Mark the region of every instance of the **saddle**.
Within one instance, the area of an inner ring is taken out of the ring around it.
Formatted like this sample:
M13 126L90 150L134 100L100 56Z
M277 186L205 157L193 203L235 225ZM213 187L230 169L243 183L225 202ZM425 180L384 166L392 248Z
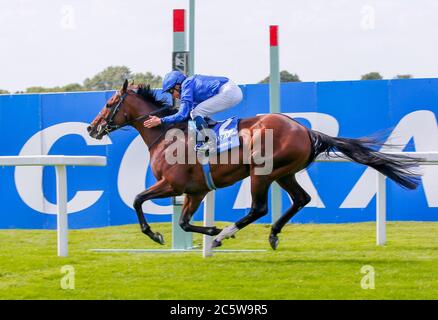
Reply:
M236 117L232 117L222 121L216 121L210 118L204 117L209 129L213 130L217 137L216 142L216 147L213 153L220 153L231 149L237 147L239 147L240 143L238 133L238 127L239 119ZM195 124L193 120L189 120L189 130L194 130L192 131L197 132Z
M209 128L212 128L217 125L218 121L215 120L208 117L204 117L205 120Z

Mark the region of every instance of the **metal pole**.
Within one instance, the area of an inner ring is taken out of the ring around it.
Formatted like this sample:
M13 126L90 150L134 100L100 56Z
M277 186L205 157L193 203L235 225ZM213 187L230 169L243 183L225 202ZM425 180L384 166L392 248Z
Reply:
M192 234L188 233L181 229L179 225L179 218L182 212L182 206L185 200L185 196L178 196L173 198L173 205L172 228L172 249L185 250L191 249L193 247L192 240Z
M377 172L377 183L376 206L376 244L381 246L386 244L386 178L382 173Z
M210 191L206 196L204 200L204 226L207 227L212 227L214 224L214 220L215 198L215 191ZM212 244L214 236L203 235L203 257L209 257L213 255Z
M57 202L57 225L58 247L58 256L63 257L68 257L68 227L67 204L67 184L66 167L61 165L56 167L56 180Z
M205 196L204 201L204 227L213 227L214 225L214 215L215 197L215 193L216 192L212 191ZM213 238L215 237L204 235L204 244L202 250L202 255L204 258L213 256L213 248L211 247L213 243Z
M279 64L278 25L271 25L270 28L270 83L269 87L270 97L270 113L281 113L280 98L280 77ZM271 194L271 201L272 223L278 220L282 213L282 195L281 190L278 184L274 182L272 185Z
M188 75L190 76L194 75L195 71L195 0L190 0L189 15L189 58Z
M179 225L179 221L181 214L181 208L183 200L174 198L174 211L172 217L172 249L189 249L193 247L192 234L181 229ZM173 52L181 52L186 51L187 48L185 26L186 24L186 17L184 9L175 9L173 12ZM173 60L172 62L173 66L174 64Z
M185 11L184 9L174 9L173 12L173 51L175 52L179 52L186 51L187 46L186 43L186 37L185 26L186 22Z

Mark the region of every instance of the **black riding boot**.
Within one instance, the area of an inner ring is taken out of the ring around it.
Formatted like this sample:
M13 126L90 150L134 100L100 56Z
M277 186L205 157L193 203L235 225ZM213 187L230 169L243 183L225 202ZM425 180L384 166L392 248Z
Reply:
M202 116L198 116L193 119L195 123L198 132L197 133L197 141L196 150L205 151L206 146L206 142L208 142L209 138L206 134L204 130L208 129L208 125L204 118Z
M194 118L194 119L198 132L203 132L204 129L208 129L208 125L204 118L202 116L198 116Z

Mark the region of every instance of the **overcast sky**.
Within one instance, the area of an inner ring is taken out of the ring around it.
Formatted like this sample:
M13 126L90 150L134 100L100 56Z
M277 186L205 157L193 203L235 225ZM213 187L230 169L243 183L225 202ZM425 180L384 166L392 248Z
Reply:
M438 0L196 0L196 73L226 75L240 84L257 82L269 74L269 54L268 25L276 24L280 25L280 68L298 74L303 81L353 80L370 71L379 71L386 78L391 78L398 74L412 74L416 77L438 77ZM0 0L0 88L14 91L37 85L54 86L76 82L80 83L110 65L125 65L135 72L151 72L162 75L169 71L171 64L172 38L172 8L188 8L190 0L74 0L68 1L46 0Z

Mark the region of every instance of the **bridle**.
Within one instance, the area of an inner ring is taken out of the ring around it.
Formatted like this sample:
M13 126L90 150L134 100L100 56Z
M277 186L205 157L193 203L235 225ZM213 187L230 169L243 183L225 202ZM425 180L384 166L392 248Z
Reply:
M136 93L135 89L126 91L121 97L119 101L116 105L110 107L111 109L110 113L105 119L106 125L104 131L108 134L114 131L129 125L131 125L136 122L143 120L151 116L159 113L166 110L173 108L173 106L169 105L158 109L136 118L129 121L127 114L125 112L124 115L126 122L122 124L114 124L114 120L116 116L123 104L130 91Z
M115 124L114 121L115 117L119 111L124 101L128 95L128 91L121 96L121 97L119 101L116 105L112 106L109 115L104 119L106 123L106 125L104 129L104 131L108 134L111 132L121 128L122 126L122 125L119 125ZM126 120L128 118L126 112L124 115ZM124 127L125 126L127 125L123 125Z

